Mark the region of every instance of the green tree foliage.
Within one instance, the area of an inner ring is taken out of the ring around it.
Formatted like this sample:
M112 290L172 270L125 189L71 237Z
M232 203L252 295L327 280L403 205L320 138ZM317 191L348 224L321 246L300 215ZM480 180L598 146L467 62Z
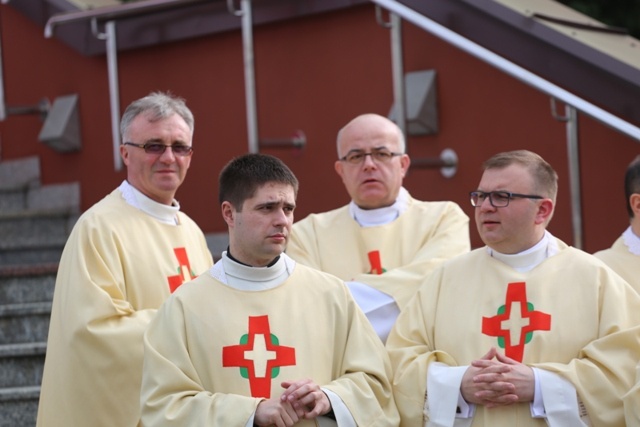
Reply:
M559 2L564 4L601 22L610 26L626 29L631 36L640 39L640 0L559 0Z

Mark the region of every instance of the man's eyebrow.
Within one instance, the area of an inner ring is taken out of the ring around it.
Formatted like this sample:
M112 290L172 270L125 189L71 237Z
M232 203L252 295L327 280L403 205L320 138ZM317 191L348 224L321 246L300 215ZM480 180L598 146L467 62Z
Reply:
M371 150L373 151L384 150L388 150L388 147L384 146L381 146L377 147L372 147ZM360 152L364 152L367 150L359 148L355 148L348 151L350 152L347 153Z
M163 140L160 138L151 138L144 141L145 144L156 143L163 144ZM180 139L177 139L172 141L171 145L179 144L182 145L189 145L188 143Z
M285 207L295 208L295 203L290 203L282 201L268 201L270 202L261 203L256 205L256 208L267 207L272 207L280 205L282 205Z

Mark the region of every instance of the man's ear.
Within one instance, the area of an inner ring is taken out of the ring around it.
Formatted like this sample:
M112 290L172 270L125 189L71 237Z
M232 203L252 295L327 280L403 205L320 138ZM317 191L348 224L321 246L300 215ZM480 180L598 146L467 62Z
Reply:
M224 201L221 205L221 213L224 220L227 223L228 227L232 227L234 225L235 219L235 215L236 211L234 207L230 202L226 201Z
M402 176L405 177L409 168L411 163L410 158L407 154L403 154L400 158L401 166L403 172Z
M121 157L123 161L123 162L127 167L129 164L129 154L127 148L124 144L121 144L119 148Z
M640 193L632 193L629 199L630 206L634 214L634 217L640 217Z
M543 223L547 223L551 218L553 214L554 210L554 204L551 199L545 198L540 201L538 207L538 211L536 217L536 223L538 224Z
M342 178L343 178L343 165L341 161L337 159L334 165L334 168L337 174Z

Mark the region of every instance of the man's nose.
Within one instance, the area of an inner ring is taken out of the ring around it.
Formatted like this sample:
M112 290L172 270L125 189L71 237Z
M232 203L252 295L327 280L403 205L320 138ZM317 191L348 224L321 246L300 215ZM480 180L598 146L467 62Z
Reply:
M488 194L482 201L479 206L481 210L485 210L483 211L490 210L494 210L495 208L491 202L490 196Z
M373 168L377 167L377 165L373 158L373 155L371 154L367 154L369 155L364 156L363 165L365 169Z
M164 151L161 155L160 158L163 162L167 163L175 161L176 156L171 146L167 146Z

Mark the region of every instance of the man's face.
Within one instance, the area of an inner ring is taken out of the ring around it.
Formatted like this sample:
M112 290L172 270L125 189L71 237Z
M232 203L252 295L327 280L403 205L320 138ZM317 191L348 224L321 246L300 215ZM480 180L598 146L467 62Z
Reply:
M259 187L253 197L245 200L241 212L237 211L229 202L223 202L222 207L223 216L229 226L230 234L230 250L233 257L242 262L252 266L266 266L285 250L293 221L293 212L295 208L295 195L293 187L287 184L271 182Z
M544 232L544 218L540 211L541 200L522 198L511 198L507 207L492 207L488 196L480 205L475 208L475 221L480 237L486 245L499 252L506 254L513 254L521 252L534 246L541 239ZM477 189L484 192L501 191L531 195L535 195L533 179L526 168L516 163L501 169L489 169L484 172Z
M181 156L175 155L169 147L161 154L147 154L144 149L135 146L121 145L120 150L124 162L127 167L127 179L129 183L148 197L157 202L165 204L171 204L177 190L184 180L191 161L191 155ZM150 121L147 114L143 113L133 119L123 142L131 142L137 144L157 143L167 145L181 144L190 146L192 142L192 134L184 119L177 114L157 121Z
M361 163L355 164L339 160L335 164L335 169L341 178L349 195L358 206L364 209L373 209L392 205L397 197L410 162L409 157L405 154L391 158L385 162L374 160L373 156L365 156ZM338 142L340 158L354 152L369 153L376 150L385 150L395 153L400 151L398 135L392 124L380 120L372 119L357 123L353 122L342 131Z

